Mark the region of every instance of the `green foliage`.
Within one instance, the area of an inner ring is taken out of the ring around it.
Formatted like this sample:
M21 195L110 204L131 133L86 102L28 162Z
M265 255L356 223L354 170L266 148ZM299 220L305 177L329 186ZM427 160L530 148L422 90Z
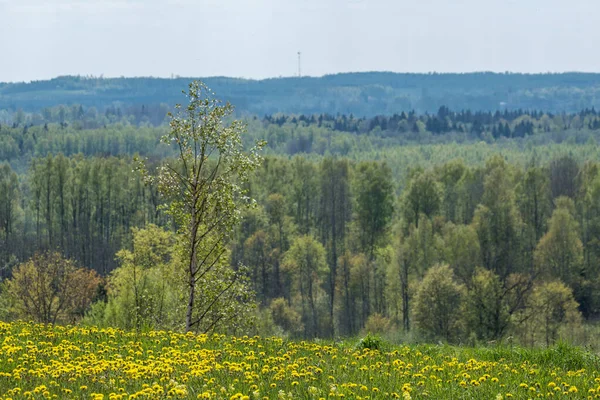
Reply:
M282 332L288 332L294 336L301 335L304 331L304 326L302 322L302 316L291 307L290 307L285 299L281 298L273 299L268 307L274 323L284 331Z
M188 103L184 108L177 104L178 114L170 116L170 131L160 140L166 144L173 144L178 150L178 158L173 161L166 161L155 177L146 173L146 177L152 182L156 181L159 190L169 203L168 213L172 216L178 228L178 249L182 252L177 256L186 263L183 272L188 288L185 327L186 331L196 330L211 331L221 322L232 322L250 299L243 289L244 274L239 270L228 269L226 265L227 245L240 218L240 209L251 205L243 185L248 181L250 173L260 165L261 159L258 152L265 143L260 142L248 152L244 152L241 136L245 129L242 122L235 120L225 126L223 121L232 114L234 108L228 103L222 106L205 85L199 82L191 82L187 93Z
M550 179L543 169L534 165L529 165L517 187L517 201L521 214L522 219L526 222L528 227L531 231L530 236L532 243L537 243L542 236L545 230L547 220L550 215L551 208L550 199L551 195L550 188Z
M384 343L383 339L378 336L368 333L365 337L361 338L356 347L361 350L369 349L370 350L382 350Z
M581 323L581 314L578 309L578 305L573 296L572 290L560 281L549 281L536 284L532 294L528 299L526 308L515 316L525 323L521 323L516 330L524 342L530 345L540 344L551 345L558 339L562 328L566 335L572 335Z
M428 269L440 261L439 253L440 241L439 235L434 231L433 222L426 218L421 218L421 222L419 226L411 225L407 236L400 238L400 242L396 250L396 263L390 275L398 278L400 289L402 322L404 328L407 332L411 327L411 304L418 284L426 273ZM388 281L388 287L392 285Z
M158 209L159 203L156 186L151 185L145 186L141 178L131 172L135 165L129 160L114 158L84 158L80 156L69 158L48 155L45 159L34 159L27 177L22 177L24 216L17 221L21 227L21 239L26 241L23 246L18 246L13 254L20 259L27 259L37 250L48 248L58 248L79 263L106 275L117 265L114 254L131 240L131 227L142 226L149 223L166 224L165 215Z
M546 277L556 277L568 284L572 284L582 276L583 258L583 247L579 233L579 225L574 217L574 204L571 199L564 197L560 197L556 199L557 208L554 211L548 223L549 227L548 231L540 240L534 254L535 262L537 268L540 273Z
M501 280L505 280L512 272L520 270L520 252L521 244L519 235L522 229L522 223L516 207L514 189L513 177L508 165L502 157L494 156L485 163L487 172L484 182L484 190L481 205L476 209L473 222L479 238L482 258L482 266L499 275Z
M466 300L465 317L467 321L467 327L468 331L474 333L477 339L486 341L497 340L501 339L510 326L510 309L506 299L507 293L498 276L489 270L478 268L473 275L467 293Z
M182 325L183 296L183 282L180 276L181 266L181 261L176 258L174 250L175 240L174 234L166 231L154 225L150 225L144 229L133 229L133 250L122 249L117 254L120 266L111 273L108 282L108 300L100 320L94 320L95 312L88 316L90 323L136 330L176 328Z
M302 319L305 329L305 335L309 337L317 336L321 333L319 300L324 296L323 285L325 276L327 272L327 267L324 246L309 235L297 237L289 249L285 254L283 264L284 270L289 277L293 290L299 297L299 305L302 312Z
M370 334L374 334L379 335L388 333L392 329L392 325L390 319L378 313L375 313L370 315L365 323L364 331Z
M430 268L439 263L449 265L457 281L467 288L460 335L484 342L516 338L529 345L533 342L519 333L528 326L534 287L558 278L569 287L587 322L600 315L600 245L600 198L599 147L590 139L600 133L600 119L592 109L576 114L551 115L536 111L454 112L442 107L436 115L411 113L363 118L346 115L267 115L260 118L246 117L247 131L229 143L243 153L258 138L270 138L265 161L243 177L232 173L230 182L220 181L224 158L219 165L218 137L207 133L214 128L225 136L243 126L223 109L220 117L210 118L213 97L209 94L205 123L191 124L184 104L179 128L183 133L166 145L155 146L167 127L149 128L157 108L146 115L135 106L93 111L84 106L61 106L36 113L0 111L0 156L12 161L0 169L0 257L2 277L9 278L12 269L39 249L53 248L104 275L120 276L128 295L97 303L87 317L104 325L109 314L116 325L142 329L158 326L181 328L190 285L179 281L190 272L185 267L191 248L189 214L193 191L182 190L160 172L186 175L176 138L195 140L187 128L203 126L215 150L203 163L201 177L206 187L231 190L226 194L200 190L198 200L213 214L197 226L201 237L221 215L224 222L200 240L196 248L197 276L193 319L204 318L193 330L235 330L247 325L242 315L265 319L259 330L283 335L335 337L357 335L366 328L379 330L383 336L418 337L419 331L412 332L417 289ZM121 250L135 253L132 227L149 228L151 224L179 232L170 251L173 291L178 309L166 316L156 304L162 304L152 293L160 293L161 273L141 267L155 262L114 257ZM309 237L319 249L320 267L311 275L290 263L290 249ZM130 171L135 167L127 157L136 152L152 161L146 166L153 179L144 180ZM279 309L280 321L275 325L270 307L276 299L284 299L285 308ZM136 307L135 287L141 291L149 308ZM240 302L255 299L261 309L250 310ZM183 151L185 163L192 162L194 151ZM576 339L580 343L591 342L581 332ZM206 106L205 97L196 101L199 110ZM163 202L174 204L167 216ZM313 295L303 292L312 281ZM215 183L207 184L216 166Z
M446 265L438 265L429 269L425 275L415 295L414 316L417 327L427 339L441 339L447 341L452 341L461 337L463 308L465 293L464 287L454 281L452 270Z
M182 253L177 235L154 225L149 225L146 229L133 229L133 249L121 249L117 254L120 264L110 275L107 286L107 301L95 304L86 317L85 324L109 326L146 331L150 329L169 329L180 330L185 324L185 320L187 283L185 279L185 262L179 257ZM253 322L253 293L248 290L248 283L244 278L236 276L227 263L223 261L213 266L197 283L203 294L203 298L197 299L196 306L206 314L198 330L218 330L224 332L244 332ZM222 295L226 291L235 301Z
M10 295L7 291L7 281L2 281L0 284L0 320L5 321L13 321L19 318L19 314L16 309L15 300Z
M394 209L393 188L391 178L391 169L385 164L379 164L372 162L363 162L357 165L356 178L357 221L360 228L360 240L362 251L372 259L375 257L375 248L380 245L390 224Z
M5 291L3 295L8 297L8 303L14 307L13 312L18 318L43 323L72 323L78 320L89 306L96 294L101 281L100 277L93 271L76 267L74 263L57 253L48 252L46 253L38 254L26 262L18 265L13 272L12 277L2 286Z
M405 221L408 225L413 224L417 227L419 226L419 219L422 213L426 217L430 218L439 211L441 204L441 195L442 191L440 185L431 172L424 172L416 176L411 179L409 185L404 194L404 217Z
M438 244L439 250L442 254L442 258L453 270L458 280L468 286L477 268L481 263L481 252L479 239L475 228L471 225L457 225L449 223L444 226L442 233L442 241Z
M15 256L11 253L10 249L17 245L17 234L16 236L18 216L21 211L20 202L21 192L17 175L12 170L9 165L4 163L0 167L0 263L0 276L6 276L6 272L11 266L11 259Z

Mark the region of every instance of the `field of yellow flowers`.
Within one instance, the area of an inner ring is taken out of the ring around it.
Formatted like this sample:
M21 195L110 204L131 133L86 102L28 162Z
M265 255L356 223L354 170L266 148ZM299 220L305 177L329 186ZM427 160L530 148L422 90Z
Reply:
M509 349L505 347L486 349L474 349L445 346L422 346L389 348L381 351L359 348L345 344L288 341L277 338L211 336L155 331L145 333L125 332L115 329L51 326L27 323L0 323L0 399L160 399L167 398L234 399L328 399L332 398L363 399L395 398L408 399L525 399L543 397L600 398L600 367L595 356L580 350L563 346L544 350Z

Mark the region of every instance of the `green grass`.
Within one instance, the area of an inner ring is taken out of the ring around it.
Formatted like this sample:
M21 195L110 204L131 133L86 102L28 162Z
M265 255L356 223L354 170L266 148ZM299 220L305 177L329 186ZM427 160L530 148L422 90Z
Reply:
M36 325L27 323L0 323L0 399L60 398L91 399L180 398L248 399L323 399L336 398L359 399L400 398L409 399L525 399L541 397L589 398L600 397L600 366L598 357L583 349L562 344L546 349L530 349L503 346L481 347L461 347L445 345L394 345L384 342L379 343L380 350L369 349L356 340L337 343L322 341L292 341L276 338L187 335L173 332L155 331L140 333L108 329Z

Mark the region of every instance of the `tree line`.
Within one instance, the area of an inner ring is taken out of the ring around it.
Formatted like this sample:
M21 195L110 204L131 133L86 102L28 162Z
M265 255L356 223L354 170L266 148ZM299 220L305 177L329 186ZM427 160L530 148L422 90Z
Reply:
M251 117L245 119L249 130L241 137L246 146L264 138L268 143L266 150L270 155L327 154L359 158L369 151L388 151L393 148L403 152L402 146L413 145L464 143L475 144L481 141L507 146L513 143L517 146L560 143L581 144L597 144L600 136L600 115L593 109L587 109L575 114L556 114L533 111L474 112L468 111L454 112L443 106L436 114L419 114L412 112L369 118L357 118L351 115L268 115L263 118ZM0 161L9 161L16 169L24 170L32 158L61 153L67 156L78 154L104 157L140 154L157 160L176 155L173 151L158 140L169 130L165 125L155 126L147 122L139 122L135 115L113 118L114 114L100 115L78 106L68 108L59 106L47 111L49 123L40 116L40 121L34 121L36 117L25 113L16 113L8 123L0 121ZM143 106L140 115L146 112Z
M578 112L582 104L598 107L597 99L600 82L600 75L592 73L531 74L486 72L461 74L441 73L418 74L414 73L365 72L329 75L321 77L293 77L257 80L221 77L206 78L205 82L224 99L236 105L241 113L259 115L283 113L313 114L317 113L348 114L371 117L380 114L391 114L404 110L414 110L420 113L437 111L440 106L452 104L458 109L495 110L500 108L517 109L542 109L553 112ZM89 76L62 76L53 79L18 83L0 83L0 108L15 110L22 106L26 111L37 111L59 104L81 104L85 107L94 107L103 114L105 108L115 106L174 104L180 99L180 88L187 84L188 78L174 77L170 79L146 77L132 78L109 78Z
M512 164L496 154L481 165L469 165L459 159L427 168L411 168L402 183L387 163L379 161L356 161L332 156L319 159L267 157L244 188L258 204L244 212L225 252L232 272L239 269L255 295L263 330L276 330L301 337L354 335L364 330L419 332L429 338L456 341L471 337L481 340L498 340L511 335L526 343L552 342L565 327L575 328L581 319L594 320L600 312L598 269L600 262L600 163L591 161L582 164L569 155L542 162L533 157L526 165ZM128 294L128 301L136 300L138 286L131 286L132 275L138 283L143 270L143 289L157 301L149 310L163 310L138 319L157 326L168 325L169 300L181 295L163 287L170 260L176 259L174 239L168 235L177 225L163 210L157 186L142 180L132 161L122 158L85 158L81 156L50 156L33 160L28 174L19 178L6 163L0 170L0 245L4 279L10 278L12 270L39 251L54 250L108 279L106 289ZM137 310L123 299L110 301L100 295L104 309L95 320L123 326L137 320L122 310Z
M16 262L25 260L38 251L58 249L66 256L104 275L116 267L115 253L131 239L131 228L151 223L166 224L167 220L159 209L161 203L155 186L145 185L140 176L132 173L134 166L132 161L113 157L105 158L85 158L81 156L67 157L61 154L33 160L27 174L21 178L5 163L0 170L1 199L0 254L2 261L2 276L7 277Z
M339 114L335 116L330 114L308 115L287 115L283 114L267 115L263 118L263 123L281 126L285 124L295 124L323 126L330 128L336 131L372 134L376 131L389 134L397 134L426 131L436 135L452 132L472 133L479 137L485 132L491 133L493 138L506 137L522 137L539 132L545 132L571 128L596 130L600 128L600 117L594 108L582 110L578 113L567 114L563 113L556 114L534 110L496 110L496 112L464 110L458 112L450 110L447 106L441 106L435 114L426 113L418 114L414 111L397 113L390 115L380 115L369 118L363 117L357 118L352 115Z
M239 260L253 267L251 278L260 303L270 309L275 323L303 336L353 335L364 329L379 329L393 325L406 331L416 328L434 337L455 341L471 334L482 340L499 340L510 333L528 341L527 334L537 326L536 318L547 317L543 334L550 341L556 339L556 326L576 321L579 316L593 320L600 310L598 281L600 217L600 178L597 161L580 165L567 155L542 166L533 159L525 168L509 164L500 156L493 156L483 166L467 167L460 159L429 169L414 168L400 196L395 195L391 171L385 163L367 162L352 163L345 159L327 158L315 164L298 157L290 161L268 160L250 187L262 206L244 220L232 251L232 262ZM446 283L452 296L438 286Z

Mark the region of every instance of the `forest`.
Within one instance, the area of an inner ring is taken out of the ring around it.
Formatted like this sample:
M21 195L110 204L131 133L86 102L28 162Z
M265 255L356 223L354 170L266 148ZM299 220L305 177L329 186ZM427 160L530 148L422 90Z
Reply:
M407 340L481 343L509 340L530 346L547 345L566 338L578 344L592 344L589 333L600 314L600 115L593 107L570 113L516 109L491 112L473 110L453 111L444 105L433 113L410 111L362 118L349 114L281 114L249 115L235 122L232 108L223 109L223 120L240 129L240 146L246 148L264 138L263 161L253 165L239 188L254 204L241 210L221 254L227 259L198 280L204 284L206 302L220 304L221 294L233 290L231 299L246 299L235 311L236 321L227 321L217 312L200 330L250 331L302 338L346 337L371 332ZM166 106L109 106L103 111L84 105L52 105L38 111L0 110L0 255L2 319L32 318L42 322L76 322L129 329L176 329L180 326L181 288L164 282L178 280L171 265L181 263L178 214L166 206L164 173L178 156L177 148L159 138L174 134ZM85 293L73 289L59 309L49 303L45 314L34 313L22 300L23 286L36 263L62 265L59 275L66 294L67 276L85 284ZM231 287L221 277L232 277Z
M241 115L261 115L278 113L317 114L353 114L360 117L372 117L376 115L389 115L411 110L434 113L442 106L450 105L457 110L485 111L526 109L553 112L578 112L585 108L600 107L600 74L588 73L557 73L535 74L479 72L475 73L420 73L364 72L360 73L342 73L317 77L283 77L260 80L220 77L207 77L201 79L223 99L234 104ZM48 80L16 83L0 83L0 109L35 111L61 104L81 104L87 107L94 107L102 113L107 107L140 105L157 106L163 103L171 106L181 100L181 91L192 78L185 77L159 78L109 78L90 76L63 76Z
M251 115L242 119L249 126L242 138L247 146L260 138L267 141L266 154L291 156L295 154L344 156L355 159L367 158L374 159L384 158L389 150L407 146L457 144L468 146L483 142L499 148L544 146L555 144L596 144L600 134L600 114L593 108L570 114L523 110L486 112L469 110L456 112L443 105L434 113L401 112L397 114L366 117L342 114L335 115L325 114L268 114L261 117ZM138 154L158 159L174 155L159 139L167 132L167 106L150 107L142 105L127 107L108 107L102 113L93 107L88 108L80 104L69 106L61 105L45 108L37 112L0 110L0 160L9 162L16 169L24 169L32 158L61 153L67 156L82 154L86 156L117 156Z

